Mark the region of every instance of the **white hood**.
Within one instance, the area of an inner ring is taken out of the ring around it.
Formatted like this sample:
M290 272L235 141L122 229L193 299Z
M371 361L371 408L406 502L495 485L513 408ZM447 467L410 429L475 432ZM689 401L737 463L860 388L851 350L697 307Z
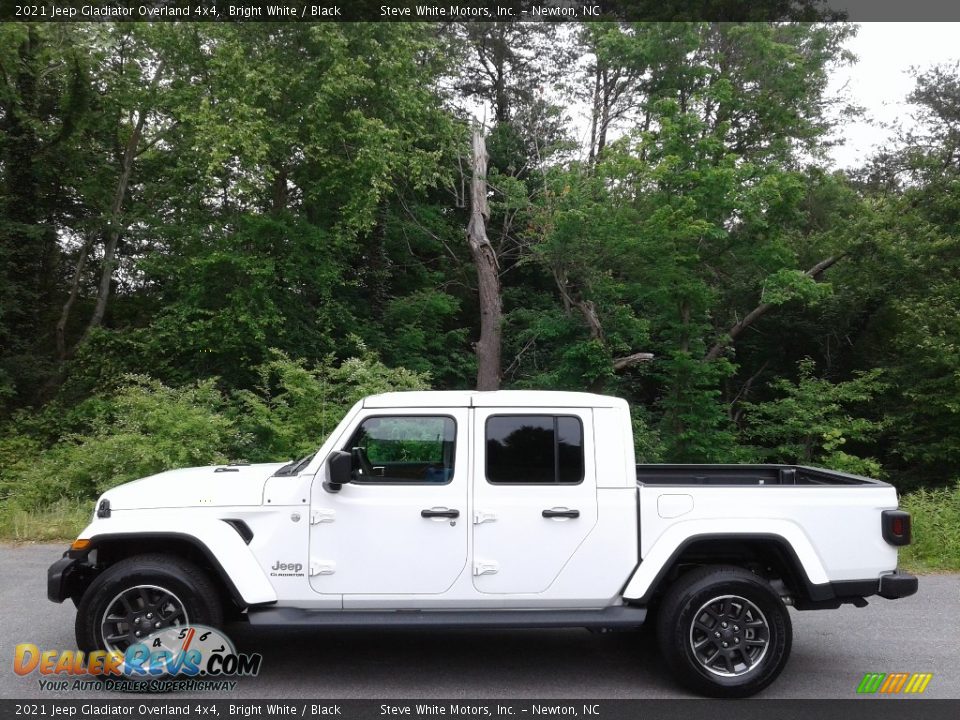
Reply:
M287 463L270 463L251 465L198 467L167 471L122 485L108 491L101 497L109 500L111 511L132 509L261 505L265 481Z

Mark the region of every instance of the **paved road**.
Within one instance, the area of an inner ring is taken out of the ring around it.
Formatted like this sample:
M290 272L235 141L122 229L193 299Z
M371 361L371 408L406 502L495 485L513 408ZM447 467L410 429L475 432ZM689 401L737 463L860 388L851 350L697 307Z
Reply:
M399 698L497 699L502 698L664 698L689 697L665 672L656 649L645 636L625 633L598 635L584 631L340 632L279 631L238 625L227 630L239 648L264 654L262 675L241 681L232 698ZM931 672L935 675L924 696L960 699L960 574L922 577L918 595L894 602L876 599L865 610L847 606L833 611L793 612L794 640L792 656L782 676L761 696L769 698L850 698L864 672ZM39 690L36 676L18 677L11 670L14 644L31 641L43 649L73 649L73 604L55 605L45 599L45 570L64 550L60 545L28 545L15 547L0 546L0 698L57 697Z

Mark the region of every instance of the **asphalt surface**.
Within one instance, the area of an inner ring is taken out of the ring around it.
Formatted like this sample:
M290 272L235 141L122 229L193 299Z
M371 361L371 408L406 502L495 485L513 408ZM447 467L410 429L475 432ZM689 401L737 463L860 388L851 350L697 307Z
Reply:
M343 699L354 698L492 699L509 698L679 698L691 696L673 682L661 661L655 644L646 633L593 634L582 630L424 632L420 631L342 632L267 629L238 624L225 629L241 651L260 652L265 656L259 677L242 679L229 698ZM929 672L935 674L922 697L960 699L960 574L922 576L918 595L897 601L872 599L868 608L804 612L791 611L795 635L791 659L778 680L759 696L766 698L851 698L865 672ZM46 601L46 567L63 553L60 545L0 546L0 698L79 698L116 695L108 692L40 691L37 673L22 677L11 671L15 644L30 641L42 649L74 649L74 606L68 601L60 606Z

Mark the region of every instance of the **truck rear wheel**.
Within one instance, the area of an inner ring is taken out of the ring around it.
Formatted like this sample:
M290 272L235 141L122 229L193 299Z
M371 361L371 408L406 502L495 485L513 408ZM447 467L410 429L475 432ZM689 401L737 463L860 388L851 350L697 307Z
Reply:
M693 570L682 576L668 591L659 610L657 629L659 645L667 664L682 682L697 693L717 697L745 697L755 694L773 682L786 664L792 643L792 627L788 611L778 594L765 580L741 568L730 566L711 566Z
M128 647L151 633L166 627L193 624L217 627L222 624L222 610L216 589L207 576L192 563L170 555L150 554L131 557L118 562L101 573L85 592L78 606L75 628L77 645L82 651L113 650L124 652Z

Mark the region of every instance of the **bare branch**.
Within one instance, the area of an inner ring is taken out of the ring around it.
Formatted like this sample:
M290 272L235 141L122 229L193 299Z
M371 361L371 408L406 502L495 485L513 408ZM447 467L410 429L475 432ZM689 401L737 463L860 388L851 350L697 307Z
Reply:
M653 353L647 352L638 352L630 355L614 359L612 363L614 371L619 371L639 363L652 361L655 357Z
M771 303L761 303L730 328L725 336L718 339L702 359L706 362L714 360L728 347L751 325L775 306ZM809 269L804 274L816 280L820 275L846 255L845 252L826 258Z

